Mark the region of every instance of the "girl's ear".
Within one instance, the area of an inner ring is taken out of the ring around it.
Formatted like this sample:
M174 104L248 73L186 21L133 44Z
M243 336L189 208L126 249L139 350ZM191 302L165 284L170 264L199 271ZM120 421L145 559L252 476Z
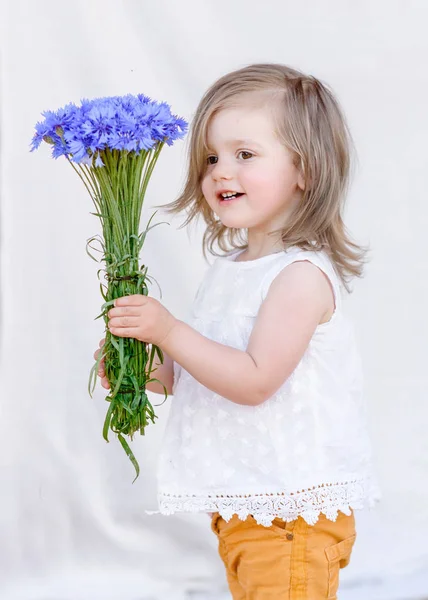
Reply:
M303 173L302 168L299 168L298 171L298 175L297 184L299 188L303 191L305 190L305 179Z
M304 165L302 157L296 154L295 153L293 160L294 165L297 171L297 187L302 191L304 191L306 186L305 182L305 178Z

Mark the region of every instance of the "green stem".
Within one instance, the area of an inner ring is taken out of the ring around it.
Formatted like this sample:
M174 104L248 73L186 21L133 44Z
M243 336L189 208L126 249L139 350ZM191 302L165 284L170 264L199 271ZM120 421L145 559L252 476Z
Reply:
M138 154L106 149L102 153L104 167L82 165L82 175L74 167L97 206L102 225L104 242L103 247L107 273L113 277L134 276L132 280L109 280L102 315L107 326L107 312L115 298L140 293L147 294L147 267L141 273L139 267L139 256L145 237L139 235L141 214L146 190L154 168L164 144L159 142L152 150ZM103 426L103 436L107 442L109 429L115 433L136 471L136 479L139 474L139 465L124 436L132 439L136 431L144 435L146 426L157 418L153 408L146 395L146 383L152 378L154 355L158 354L162 363L163 356L160 349L135 339L116 338L106 329L105 356L105 370L111 386L110 403Z

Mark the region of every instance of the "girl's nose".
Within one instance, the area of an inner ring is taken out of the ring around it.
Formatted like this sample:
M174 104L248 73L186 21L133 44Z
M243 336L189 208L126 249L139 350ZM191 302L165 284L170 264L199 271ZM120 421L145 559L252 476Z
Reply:
M232 179L232 175L230 166L225 162L220 162L219 160L215 164L211 172L212 176L215 181L228 180Z

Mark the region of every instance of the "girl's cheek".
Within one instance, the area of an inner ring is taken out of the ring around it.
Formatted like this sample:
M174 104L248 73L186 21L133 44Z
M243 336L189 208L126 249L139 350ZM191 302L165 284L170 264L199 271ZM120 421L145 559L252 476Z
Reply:
M206 176L202 178L201 185L201 189L204 196L206 197L208 193L209 187L208 181Z
M272 178L269 173L251 172L247 172L245 175L241 177L241 181L245 187L247 185L252 187L261 188L272 185Z

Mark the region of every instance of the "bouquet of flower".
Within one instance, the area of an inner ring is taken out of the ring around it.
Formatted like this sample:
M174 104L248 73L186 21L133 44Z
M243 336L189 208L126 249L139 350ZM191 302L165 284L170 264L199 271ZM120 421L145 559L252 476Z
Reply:
M152 228L150 219L145 230L139 234L141 212L147 186L163 146L183 137L187 129L187 122L172 113L168 104L160 103L140 94L136 96L108 97L82 101L80 107L70 103L56 111L43 112L44 120L36 124L30 151L37 149L43 141L51 145L53 157L65 156L82 181L94 203L97 212L90 213L100 218L103 235L90 238L87 242L86 251L93 260L105 263L105 267L97 272L104 271L108 285L99 284L104 301L101 314L97 318L103 317L107 326L108 320L107 313L117 297L135 294L148 295L147 281L151 281L145 265L138 266L140 253L148 231ZM95 387L99 363L105 358L105 371L111 386L106 399L109 403L103 429L103 437L108 442L108 429L116 433L121 444L134 466L137 480L139 473L139 465L124 436L129 436L131 440L137 431L144 435L146 426L157 418L146 393L146 383L159 380L152 377L153 363L156 355L163 364L163 355L160 348L132 338L115 337L107 329L105 345L90 373L88 390L91 397ZM99 261L88 251L88 247L104 254ZM102 250L97 250L90 245L97 240Z

